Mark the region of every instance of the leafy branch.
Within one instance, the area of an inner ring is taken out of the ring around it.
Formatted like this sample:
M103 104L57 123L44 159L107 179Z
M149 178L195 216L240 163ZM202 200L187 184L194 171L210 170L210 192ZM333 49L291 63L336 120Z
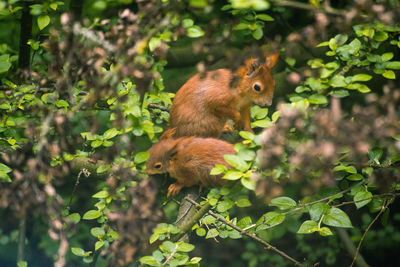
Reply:
M297 266L303 266L303 264L296 260L291 257L284 252L275 247L269 243L260 238L256 235L244 230L228 221L220 215L213 212L213 211L209 210L208 213L212 216L219 221L232 228L238 231L243 235L245 235L251 238L264 246L267 250L272 250L287 259L294 263ZM191 199L187 197L185 197L185 199L197 207L201 209L208 204L202 206L198 203Z
M386 210L391 203L395 200L395 195L393 195L393 196L390 200L386 200L382 206L381 210L379 212L374 219L373 219L364 232L357 247L353 260L350 266L351 267L353 266L356 261L361 245L365 238L367 233L371 228L372 226L378 219Z

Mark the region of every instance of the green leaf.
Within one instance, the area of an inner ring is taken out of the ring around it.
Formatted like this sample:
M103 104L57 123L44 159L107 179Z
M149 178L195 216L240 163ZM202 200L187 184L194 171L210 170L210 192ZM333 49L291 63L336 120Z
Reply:
M149 241L150 245L151 244L155 242L157 239L158 241L158 239L160 235L159 233L154 233L150 236Z
M219 234L217 229L213 228L209 230L206 236L206 239L217 237Z
M372 77L371 75L365 74L357 74L353 76L352 76L351 80L352 82L361 81L369 81Z
M341 46L348 40L348 36L344 34L339 34L334 37L334 38L336 41L337 46Z
M12 171L13 170L6 165L2 163L0 163L0 171L5 172L3 173L8 173Z
M100 173L104 173L105 172L111 168L111 164L106 164L108 165L100 165L96 170L96 172L100 174Z
M60 99L61 100L57 100L56 103L55 103L58 108L64 108L69 107L69 103L67 101Z
M163 251L171 252L175 250L176 246L177 245L170 241L166 241L161 244L160 249Z
M83 257L84 255L85 257L85 252L82 248L76 247L71 247L71 251L74 255Z
M234 203L233 201L229 200L226 200L219 202L217 206L217 211L222 213L223 212L227 211L228 210L233 207Z
M40 15L37 19L37 23L40 30L44 29L50 22L50 17L47 15Z
M229 154L225 155L224 154L224 158L226 162L235 168L241 171L241 172L246 171L249 167L249 166L246 161L245 161L237 155Z
M257 27L256 30L252 31L252 37L253 35L254 39L259 40L262 38L264 33L263 34L263 30L262 27Z
M96 242L95 245L95 251L96 251L102 247L104 246L104 240L100 240Z
M56 10L57 10L58 4L59 3L50 3L49 6L51 9Z
M182 22L182 26L185 28L187 28L194 25L194 21L192 19L186 18L188 19L183 19Z
M10 69L12 65L10 62L0 62L0 74L3 73L8 72L9 68Z
M325 212L329 211L329 205L326 205L328 204L322 202L318 202L318 203L313 204L309 209L310 218L315 221L318 221Z
M187 243L185 243L181 242L183 243L178 243L177 251L185 252L189 252L193 250L195 247L194 245Z
M95 140L91 142L91 146L92 148L96 148L102 145L103 143L103 141L101 140Z
M270 206L275 206L282 210L293 208L297 206L296 202L292 199L288 197L279 197L271 200Z
M344 87L348 84L345 81L345 80L344 76L340 75L336 75L333 77L332 78L330 82L330 85L333 87Z
M332 230L331 232L330 228L326 227L321 227L319 233L321 236L328 236L333 235Z
M248 177L243 177L241 180L241 184L246 188L253 191L255 190L256 184L255 180L252 179Z
M313 104L324 104L328 103L328 101L326 97L322 95L318 94L314 94L308 97L308 101Z
M73 213L69 215L68 214L68 219L72 221L71 222L75 224L79 223L79 222L81 218L81 216L77 213Z
M384 70L383 74L381 75L384 77L388 79L395 79L396 77L395 73L391 70Z
M97 210L91 210L87 211L83 216L82 219L89 220L95 219L100 217L103 214L99 211Z
M104 191L100 191L93 195L92 197L95 198L106 198L110 195L109 194L108 192L103 190Z
M297 232L297 233L302 234L307 234L312 233L316 231L318 231L318 223L315 221L309 220L305 220L307 221L304 221Z
M192 26L188 28L187 29L187 36L191 38L197 38L203 36L204 34L203 30L198 26L194 25L195 26Z
M239 134L242 138L249 140L254 140L255 136L255 135L250 132L246 131L240 131Z
M382 62L386 62L393 58L394 54L391 52L387 53L385 53L381 55Z
M158 262L157 261L153 256L145 256L141 258L140 257L139 261L144 264L146 264L152 266L158 266L162 264Z
M385 68L389 69L393 69L397 70L400 69L400 61L392 61L390 62L386 62L384 66Z
M239 207L246 207L251 206L251 203L248 199L244 198L245 199L241 199L236 202L236 205Z
M389 37L387 33L385 32L380 31L376 32L373 39L380 42L384 41Z
M240 179L243 175L244 174L240 171L234 170L228 170L222 178L223 179L232 180L236 180Z
M191 264L195 264L200 262L202 258L200 257L193 257L190 261L189 263Z
M361 47L361 43L359 39L354 39L353 41L349 43L349 45L351 49L348 51L353 55L354 55L358 53Z
M118 136L119 131L117 129L113 128L109 129L103 134L104 139L110 139L116 136L117 134Z
M377 198L377 197L372 199L370 205L369 204L369 209L371 213L379 212L381 210L384 203L382 198Z
M352 166L339 165L335 167L334 166L333 171L344 171L350 173L357 173L357 169L353 166Z
M352 225L350 220L347 214L338 208L331 208L328 213L328 214L325 215L323 219L323 223L327 225L337 227L352 228Z
M256 105L255 105L251 107L251 116L256 119L264 119L268 114L268 108L261 108L260 106Z
M368 191L358 191L354 197L355 204L357 208L358 209L366 205L370 202L371 202L372 198L372 193ZM359 201L362 200L365 199L367 199L363 201ZM358 201L360 202L357 202Z
M197 235L203 237L201 236L205 236L206 232L207 231L203 228L198 228L197 227L196 232Z
M272 115L271 118L272 122L273 122L275 123L279 118L281 114L281 111L277 110L279 111L275 111Z
M269 127L273 125L273 122L267 118L266 119L260 120L255 121L251 123L251 127L253 128L258 127L265 128Z
M229 238L234 239L238 239L242 237L239 231L235 230L231 230L233 231L229 231Z
M285 220L285 214L281 214L277 212L269 212L265 214L255 223L258 225L257 230L258 231L270 228L280 224Z
M213 175L218 175L226 171L227 169L227 167L225 165L221 164L216 164L216 166L215 167L211 169L210 174Z
M95 227L91 228L90 232L94 237L98 237L106 235L105 234L105 230L103 228L99 227Z
M212 216L210 215L205 216L202 220L202 222L206 224L210 224L215 223L216 219Z
M332 91L331 90L330 95L337 98L341 98L346 97L350 95L348 91L346 90L334 90L336 91Z
M251 225L252 225L252 221L250 217L248 216L247 216L243 218L238 221L236 225L240 228L243 229Z
M25 261L18 261L17 263L17 267L27 267L28 265L29 264Z
M329 46L327 45L329 45L329 41L324 41L326 42L323 42L317 45L317 47Z
M134 158L134 162L135 164L139 164L145 162L150 156L149 152L145 151L141 152L140 152L136 154Z
M346 177L347 180L354 181L358 181L364 179L364 178L361 174L355 173L357 174L351 174L350 176Z
M269 15L265 14L260 14L256 16L258 19L265 21L274 21L274 18Z
M208 4L207 0L190 0L189 2L190 6L197 8L205 8Z

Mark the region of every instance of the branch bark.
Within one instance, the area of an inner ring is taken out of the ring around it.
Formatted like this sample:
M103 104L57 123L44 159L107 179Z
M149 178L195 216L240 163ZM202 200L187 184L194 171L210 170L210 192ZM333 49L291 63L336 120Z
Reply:
M187 240L188 238L187 234L198 221L211 209L211 205L207 203L206 205L201 206L199 210L197 210L198 206L194 205L190 200L193 198L197 199L199 196L199 194L195 192L193 187L186 196L181 202L180 209L179 207L178 215L177 219L175 223L180 230L180 234L173 237L172 240L174 242L185 239Z

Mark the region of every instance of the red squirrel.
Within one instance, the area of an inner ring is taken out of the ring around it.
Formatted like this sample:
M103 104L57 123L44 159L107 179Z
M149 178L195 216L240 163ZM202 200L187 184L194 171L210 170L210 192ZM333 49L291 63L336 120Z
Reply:
M256 59L251 59L247 60L246 65L241 67L235 72L228 69L220 69L194 75L178 90L171 106L169 123L171 129L175 129L174 138L186 136L214 137L217 138L221 135L223 131L232 131L227 122L228 118L234 121L236 129L253 132L250 125L250 109L252 102L261 105L271 105L272 101L275 84L271 71L275 65L279 56L279 51L267 56L265 63L261 63Z
M229 168L232 168L224 159L224 154L236 154L232 144L226 142L221 140L210 138L184 137L176 139L170 138L171 130L167 130L167 134L157 143L152 146L148 151L151 154L146 163L146 172L151 175L169 173L171 177L176 179L177 181L169 186L167 197L175 195L184 187L190 187L199 183L200 188L209 186L216 187L222 186L226 181L220 178L223 175L211 175L210 170L217 164L223 164Z

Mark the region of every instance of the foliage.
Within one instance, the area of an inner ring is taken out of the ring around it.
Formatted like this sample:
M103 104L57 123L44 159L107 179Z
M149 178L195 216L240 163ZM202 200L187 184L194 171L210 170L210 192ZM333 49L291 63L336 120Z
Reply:
M400 136L399 89L400 49L399 1L361 1L357 5L340 1L329 6L328 1L312 1L308 4L293 1L233 0L223 2L207 0L173 1L106 1L98 0L76 1L0 1L0 65L0 213L3 219L0 226L0 265L37 266L48 265L134 266L138 264L157 266L205 265L214 266L226 264L234 266L349 265L364 259L372 265L392 264L398 250L399 232L394 226L399 220L396 198L399 193ZM224 156L231 168L217 164L210 172L229 181L225 187L204 189L201 198L193 199L183 193L173 200L165 198L169 180L149 177L145 174L145 163L149 155L147 150L167 127L168 112L177 89L173 81L183 77L194 67L193 58L197 59L197 72L222 66L237 69L249 56L264 58L265 46L282 50L275 76L277 87L274 106L268 108L253 105L251 109L252 127L256 133L241 131L223 137L234 143L236 154ZM177 204L183 205L188 201L195 209L186 213L190 221L182 225L173 221L183 215ZM169 63L175 61L182 65L175 70ZM13 33L17 28L22 34L17 40ZM163 79L171 70L173 79ZM386 248L378 253L373 252L380 246Z

